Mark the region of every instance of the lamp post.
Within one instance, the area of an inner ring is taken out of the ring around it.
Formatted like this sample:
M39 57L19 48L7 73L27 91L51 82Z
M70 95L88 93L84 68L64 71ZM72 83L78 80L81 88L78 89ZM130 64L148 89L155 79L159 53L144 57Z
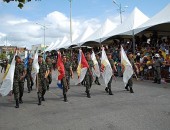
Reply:
M121 3L118 3L114 0L113 1L113 3L118 6L118 10L120 15L120 21L122 25L122 13L126 11L122 9L122 7ZM129 6L124 6L124 8L127 8Z
M36 24L41 26L43 28L44 32L44 52L45 50L46 43L45 42L46 38L45 40L46 37L45 32L47 28L45 24L44 25L42 24L36 23Z
M68 0L70 3L70 41L72 44L72 0Z

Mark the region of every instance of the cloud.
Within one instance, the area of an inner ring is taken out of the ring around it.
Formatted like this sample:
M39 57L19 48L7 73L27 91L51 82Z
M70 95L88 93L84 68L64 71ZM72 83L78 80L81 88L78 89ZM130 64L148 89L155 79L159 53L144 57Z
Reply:
M5 36L7 36L7 38L10 44L20 46L28 46L30 49L31 45L32 45L44 43L44 38L43 40L44 32L42 26L36 24L36 22L47 25L47 28L45 32L46 38L46 44L57 41L57 39L62 39L66 35L69 39L70 31L70 18L68 17L64 14L60 12L56 11L50 13L46 16L40 21L39 20L35 21L31 21L28 19L18 17L9 15L1 16L0 23L0 32L0 37ZM95 30L100 27L102 23L99 19L93 18L89 19L77 18L73 18L72 21L72 32L74 36L72 37L76 37L78 36L89 26L93 29ZM117 24L118 22L116 21L118 20L111 17Z

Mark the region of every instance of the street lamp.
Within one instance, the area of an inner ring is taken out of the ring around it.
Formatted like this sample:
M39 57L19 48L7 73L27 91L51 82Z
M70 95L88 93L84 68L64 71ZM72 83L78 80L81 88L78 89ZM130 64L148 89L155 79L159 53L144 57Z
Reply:
M44 32L44 52L45 50L45 45L46 47L45 38L45 32L47 28L45 24L44 25L39 23L36 23L36 24L41 26L43 28Z
M122 6L121 3L118 3L114 0L113 1L113 3L118 6L118 12L119 10L121 25L122 23L122 13L126 11L123 9L122 10ZM129 6L124 6L124 8L127 8Z
M68 0L70 3L70 41L72 44L72 0Z

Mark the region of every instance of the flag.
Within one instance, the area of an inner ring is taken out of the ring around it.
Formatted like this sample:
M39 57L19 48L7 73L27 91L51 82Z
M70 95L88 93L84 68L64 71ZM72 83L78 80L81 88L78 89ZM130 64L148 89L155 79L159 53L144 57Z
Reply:
M94 52L93 50L91 57L92 60L95 68L95 70L93 69L94 74L98 77L100 77L100 70L99 65L96 59L96 57Z
M111 78L113 74L111 66L109 61L106 55L106 53L104 49L104 48L103 46L102 51L101 64L101 68L102 76L104 80L106 87Z
M38 50L37 50L34 56L34 60L33 61L31 74L34 81L35 81L36 77L36 76L39 72L39 68L38 59Z
M7 74L4 78L2 84L0 88L0 94L3 96L5 96L9 94L11 90L12 92L13 88L13 81L14 77L15 65L15 58L16 54L15 54L12 61Z
M62 59L61 54L62 53L58 52L57 66L58 74L58 80L57 85L61 90L63 88L61 82L61 81L65 75L65 70L64 65Z
M78 83L77 84L82 82L86 74L87 70L89 67L89 66L86 59L85 58L85 57L81 49L79 50L78 61L77 73L78 75Z
M28 64L30 55L28 54L24 61L24 67L27 68L28 68Z
M124 67L123 80L123 81L125 85L126 86L128 82L128 81L131 77L133 74L133 69L131 64L128 58L127 57L127 56L122 46L121 47L121 63Z

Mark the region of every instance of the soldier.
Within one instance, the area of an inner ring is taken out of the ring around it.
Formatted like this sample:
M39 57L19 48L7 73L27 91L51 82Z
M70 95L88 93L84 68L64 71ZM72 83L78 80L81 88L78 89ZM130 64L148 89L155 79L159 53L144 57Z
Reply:
M32 89L33 84L33 80L31 75L32 67L33 59L31 58L29 58L28 64L26 77L27 81L28 94L29 92L30 94L30 92Z
M49 86L52 82L52 68L53 66L49 56L47 56L46 59L46 64L47 64L49 69L49 73L47 79L47 90L49 90Z
M108 95L113 95L111 88L111 85L114 74L114 69L117 73L116 65L115 67L114 60L113 61L112 57L111 53L107 53L108 59L110 63L112 69L113 75L108 83L107 87L105 89L106 92L110 94Z
M16 56L15 57L15 62L16 60L14 75L13 89L14 97L16 101L16 105L15 108L19 108L19 103L23 104L21 103L23 103L22 99L24 90L24 78L26 75L26 68L25 70L24 65L21 61L21 59L18 55Z
M39 55L38 58L39 67L39 71L37 79L38 81L37 80L38 85L37 83L38 89L37 87L38 91L37 93L38 97L38 102L39 100L38 105L41 105L41 101L45 101L44 95L45 95L47 87L46 84L47 77L48 75L49 69L47 65L43 60L43 59L42 55Z
M161 67L163 63L162 62L160 59L160 58L159 54L155 54L153 62L154 74L154 82L152 83L156 83L161 84Z
M93 62L91 59L91 55L89 52L86 54L87 58L86 56L89 67L86 73L85 78L85 82L87 97L90 98L91 98L90 93L90 89L92 85L93 80L92 69L93 67L94 69L95 70Z
M139 73L138 67L136 66L133 56L132 52L129 52L128 54L128 58L131 64L133 69L136 70L137 74ZM128 92L130 87L130 93L134 93L132 86L133 86L133 80L132 79L133 75L128 81L128 82L125 88ZM124 65L122 68L123 72L124 70ZM129 87L129 88L128 89L128 87Z
M99 68L101 68L101 61L99 55L96 55L97 63L98 61ZM95 82L97 85L101 85L99 81L99 77L96 76Z
M71 62L69 62L69 60L64 54L63 58L63 62L65 69L65 74L68 87L69 90L70 88L70 75L73 80L73 74Z

